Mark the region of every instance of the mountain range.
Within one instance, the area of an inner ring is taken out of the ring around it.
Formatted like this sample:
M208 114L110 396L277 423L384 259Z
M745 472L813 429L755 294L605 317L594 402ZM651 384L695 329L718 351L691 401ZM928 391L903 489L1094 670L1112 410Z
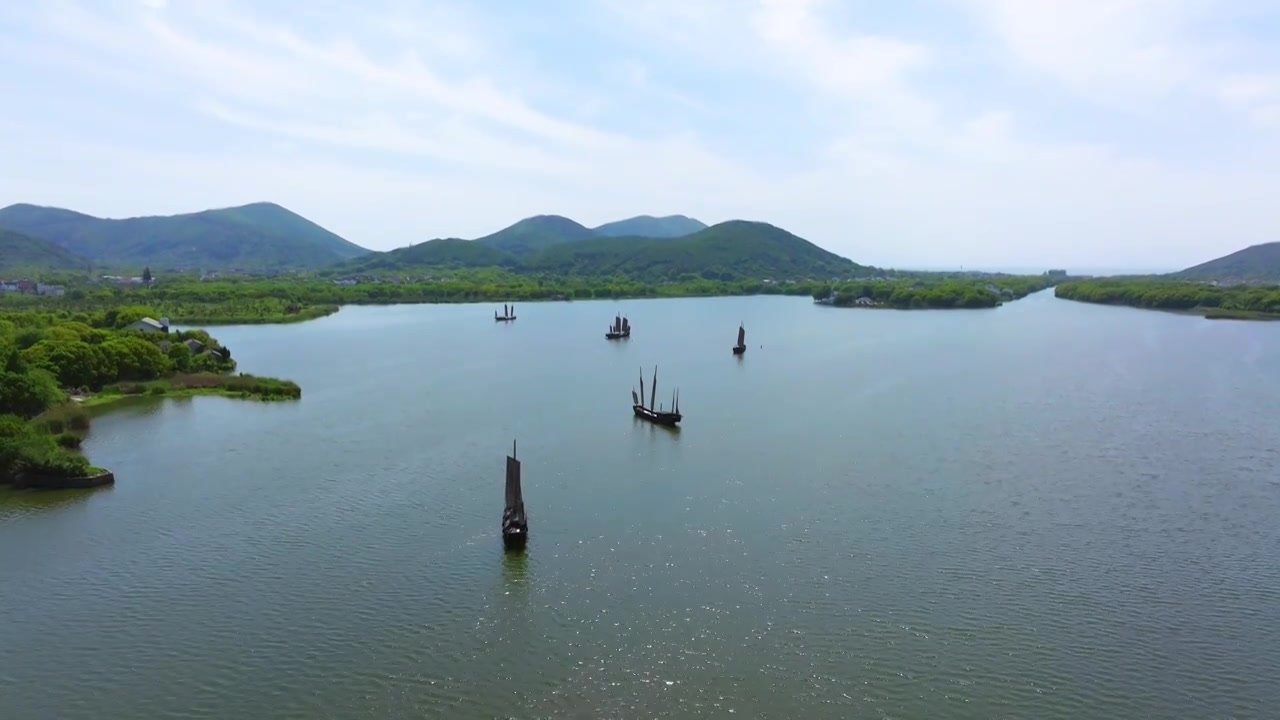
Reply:
M642 215L590 228L560 215L541 215L525 218L497 232L474 240L442 238L384 252L367 250L278 205L266 202L178 215L107 219L59 208L17 204L0 209L0 271L20 268L62 270L119 268L137 271L145 265L157 270L305 270L336 274L440 268L503 268L520 272L595 275L617 274L656 280L698 276L712 279L818 277L842 275L861 266L768 223L734 220L711 226L681 214L662 217Z
M182 270L314 271L329 275L445 268L504 268L512 271L553 274L616 275L655 281L701 277L709 279L839 277L864 267L771 224L736 219L709 226L691 217L642 215L590 228L560 215L536 215L478 239L440 238L385 252L367 250L276 204L260 203L176 215L107 219L60 208L21 204L0 208L0 271L31 270L80 271L118 269L136 272L146 265L159 272ZM1280 283L1280 241L1258 245L1161 277L1199 281Z
M660 218L641 216L591 229L563 216L541 215L524 219L496 233L473 240L442 238L381 253L372 253L336 266L334 271L355 274L391 270L502 267L514 270L561 275L619 275L648 280L674 279L694 275L710 279L828 277L845 275L861 266L768 223L734 220L710 226L683 216ZM699 228L681 236L673 234L690 228Z

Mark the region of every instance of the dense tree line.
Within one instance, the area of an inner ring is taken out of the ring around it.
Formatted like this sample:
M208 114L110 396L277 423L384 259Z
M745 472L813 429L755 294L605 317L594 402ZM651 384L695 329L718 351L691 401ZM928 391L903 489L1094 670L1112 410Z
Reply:
M149 287L124 287L82 283L72 286L63 299L23 296L1 298L0 304L89 312L142 303L175 322L201 324L290 322L315 318L335 311L342 304L428 303L719 296L770 294L824 297L836 289L838 304L852 303L864 295L884 304L902 308L988 307L1052 285L1060 276L1048 275L1027 276L930 273L884 270L862 271L875 278L833 283L829 280L781 281L707 278L703 274L683 274L670 281L645 281L621 274L596 277L517 273L498 268L435 271L412 276L390 271L348 279L349 285L316 276L236 277L202 280L193 276L170 276ZM986 289L988 285L999 286L995 294Z
M1261 313L1280 313L1280 285L1246 285L1218 286L1205 283L1166 279L1157 277L1119 277L1115 278L1095 278L1066 282L1057 286L1055 295L1062 298L1094 303L1124 305L1143 308L1175 310L1216 310Z
M869 280L840 283L818 287L812 294L815 299L832 298L832 304L839 306L857 306L869 303L874 306L908 309L941 309L990 308L1052 286L1057 280L1057 275L1028 276L999 275L984 277L940 274L934 275L921 275L893 280Z

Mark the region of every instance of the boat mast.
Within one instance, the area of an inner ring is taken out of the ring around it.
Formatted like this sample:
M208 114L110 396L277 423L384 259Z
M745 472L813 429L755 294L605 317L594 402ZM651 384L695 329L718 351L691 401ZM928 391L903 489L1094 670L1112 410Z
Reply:
M642 407L644 407L643 401L644 397L643 370L641 367L640 374L640 401L638 404Z
M656 383L657 369L655 364L655 370L652 383L650 399L650 405L649 409L653 412L656 398Z

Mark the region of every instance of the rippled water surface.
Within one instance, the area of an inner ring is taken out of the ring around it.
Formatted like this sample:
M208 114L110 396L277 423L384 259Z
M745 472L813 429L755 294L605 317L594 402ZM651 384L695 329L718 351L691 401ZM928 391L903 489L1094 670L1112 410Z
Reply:
M217 328L244 371L293 377L305 388L301 402L270 404L213 398L144 402L97 418L86 452L117 475L116 487L87 493L0 496L0 718L802 717L807 718L1266 718L1280 704L1280 327L1066 303L1046 292L993 311L913 312L838 310L787 297L521 305L515 324L493 323L490 306L354 307L305 325ZM504 454L518 438L532 537L525 556L504 556L498 539ZM678 433L636 422L627 406L640 369L658 363L660 400L679 384L685 421ZM605 324L621 308L636 326L629 342L605 342ZM747 325L749 351L739 360L729 354L739 320Z

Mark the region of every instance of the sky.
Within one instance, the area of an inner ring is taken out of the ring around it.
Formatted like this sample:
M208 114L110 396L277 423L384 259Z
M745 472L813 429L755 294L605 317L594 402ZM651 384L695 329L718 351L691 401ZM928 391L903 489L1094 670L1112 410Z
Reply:
M172 214L260 201L274 201L367 248L385 250L437 237L479 237L533 214L560 214L590 226L639 214L687 214L710 224L736 218L769 222L860 263L896 267L1029 267L1175 269L1280 237L1280 3L1268 0L402 0L48 0L0 4L0 205L23 202L64 207L104 217Z

